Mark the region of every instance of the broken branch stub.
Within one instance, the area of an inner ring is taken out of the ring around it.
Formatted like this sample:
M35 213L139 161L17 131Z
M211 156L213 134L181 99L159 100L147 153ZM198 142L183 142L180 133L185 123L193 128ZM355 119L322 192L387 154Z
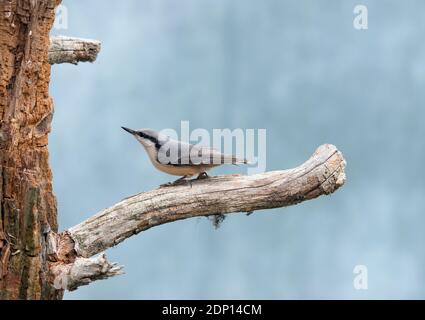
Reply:
M80 62L94 62L96 59L101 48L101 42L96 40L76 38L72 37L59 36L50 38L50 45L48 53L48 57L50 65L66 63L77 64Z

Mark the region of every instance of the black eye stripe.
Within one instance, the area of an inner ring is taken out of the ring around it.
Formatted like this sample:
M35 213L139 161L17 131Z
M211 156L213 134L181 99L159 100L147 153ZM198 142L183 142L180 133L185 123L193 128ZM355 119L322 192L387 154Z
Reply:
M155 144L155 147L159 150L161 146L158 140L154 137L148 135L142 132L138 132L138 135L143 138L148 140Z

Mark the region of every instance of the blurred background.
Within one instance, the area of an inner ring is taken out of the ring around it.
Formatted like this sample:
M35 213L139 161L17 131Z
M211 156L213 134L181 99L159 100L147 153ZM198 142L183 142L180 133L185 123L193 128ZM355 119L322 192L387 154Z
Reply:
M68 29L51 33L102 40L102 49L95 64L59 65L52 68L51 92L56 109L50 143L55 192L58 198L60 227L63 231L127 196L154 188L175 178L154 170L140 145L119 127L164 129L180 130L180 121L189 120L191 129L202 128L267 128L267 171L285 169L300 165L323 143L334 143L344 154L348 163L346 185L333 195L287 208L257 212L250 217L240 214L230 215L217 231L206 218L187 220L157 227L135 236L107 252L109 260L125 265L125 275L92 284L65 295L67 299L336 299L425 298L425 232L424 116L425 82L424 1L402 1L266 0L171 0L75 1L63 0L68 12ZM353 27L354 7L359 4L367 5L369 30L357 30ZM355 265L365 265L368 270L368 290L356 290L353 285ZM245 173L245 168L216 169L212 174Z

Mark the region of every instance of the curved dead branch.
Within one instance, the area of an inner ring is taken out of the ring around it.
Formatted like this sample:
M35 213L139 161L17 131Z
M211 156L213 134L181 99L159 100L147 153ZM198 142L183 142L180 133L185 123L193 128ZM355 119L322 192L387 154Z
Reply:
M335 192L340 187L345 183L345 167L346 163L341 152L333 145L323 145L316 150L312 157L299 167L290 170L269 172L250 176L231 175L214 177L206 180L194 181L187 185L163 188L141 193L126 199L111 207L102 211L83 222L71 228L62 234L52 238L57 240L54 245L53 256L55 275L53 281L61 283L58 279L68 279L69 270L81 258L89 258L111 247L140 232L162 224L193 217L219 215L240 212L246 212L251 213L258 210L289 206ZM95 280L99 278L99 268L94 268L93 277L88 276L87 271L91 268L86 268L84 275L85 282L73 281L72 289L87 283L87 279ZM103 278L115 275L115 272L101 274ZM73 279L78 279L74 272Z

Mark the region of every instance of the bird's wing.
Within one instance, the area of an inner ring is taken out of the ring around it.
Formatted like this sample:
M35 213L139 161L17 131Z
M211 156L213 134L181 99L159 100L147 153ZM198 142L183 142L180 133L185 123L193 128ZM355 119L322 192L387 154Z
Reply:
M164 145L164 150L158 154L160 158L161 153L166 155L166 163L176 166L199 165L207 165L236 164L245 164L248 162L244 159L239 159L232 155L225 155L215 149L203 146L191 144L173 140L168 140L166 145ZM163 163L161 159L158 160Z

